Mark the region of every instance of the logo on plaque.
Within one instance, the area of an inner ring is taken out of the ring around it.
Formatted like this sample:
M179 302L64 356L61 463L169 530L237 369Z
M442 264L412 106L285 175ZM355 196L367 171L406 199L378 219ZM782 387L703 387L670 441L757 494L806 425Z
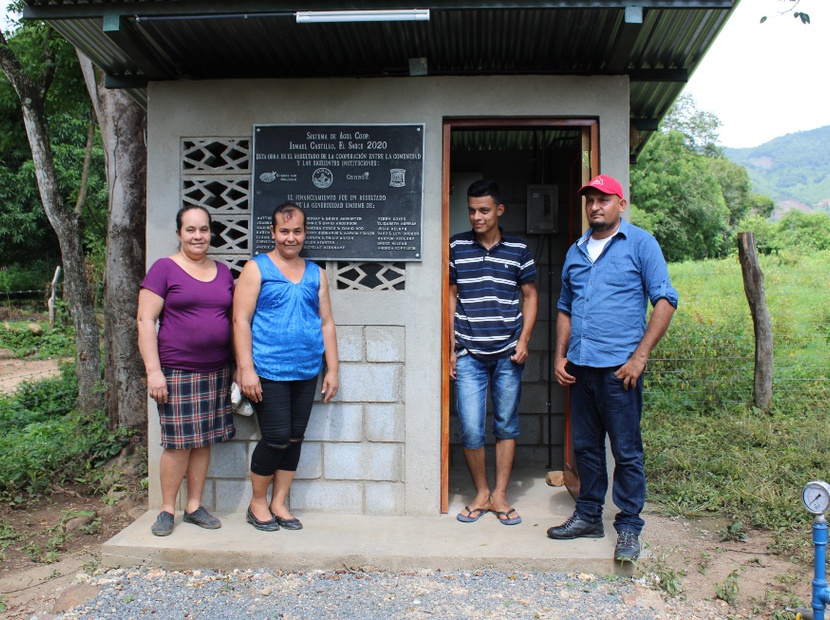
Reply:
M332 172L327 168L317 168L312 175L312 182L317 188L324 189L332 185L334 178Z
M406 169L390 169L390 180L389 185L392 187L405 187L406 185L405 177L406 173Z
M262 182L266 183L270 183L276 180L278 174L274 171L270 172L265 172L260 175L259 178Z

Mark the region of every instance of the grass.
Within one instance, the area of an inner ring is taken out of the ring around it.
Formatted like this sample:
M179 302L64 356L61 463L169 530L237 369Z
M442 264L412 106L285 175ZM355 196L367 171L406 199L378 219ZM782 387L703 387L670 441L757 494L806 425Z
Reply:
M736 567L725 579L723 583L715 583L715 594L716 598L722 600L728 604L733 605L736 603L740 588L739 585L739 569Z
M33 563L50 564L57 561L74 534L67 531L66 526L67 522L76 517L86 517L90 522L77 528L80 533L86 535L94 535L101 524L101 518L96 518L94 512L82 510L81 511L63 510L59 523L45 529L25 532L18 532L8 523L0 520L0 552L12 545L20 545L19 550L26 554Z
M672 566L663 555L656 553L651 555L648 560L638 560L635 563L642 573L646 584L655 589L661 590L671 597L679 596L682 592L682 579L686 574L686 569L677 569Z
M762 257L767 303L772 318L775 359L772 408L768 413L753 408L754 334L737 258L670 265L671 278L680 295L680 305L669 331L654 353L647 372L643 428L650 499L661 503L669 514L689 516L717 512L741 524L773 530L779 552L801 554L808 550L811 518L800 505L800 491L807 481L825 478L830 458L830 437L826 431L830 414L830 364L826 353L830 335L830 251L807 256L783 255Z

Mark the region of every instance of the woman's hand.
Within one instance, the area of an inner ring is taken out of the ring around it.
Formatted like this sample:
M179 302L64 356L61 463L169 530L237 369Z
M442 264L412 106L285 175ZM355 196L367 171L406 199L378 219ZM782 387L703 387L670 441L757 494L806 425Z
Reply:
M148 395L160 404L166 404L168 401L168 393L166 379L162 371L158 370L147 374Z
M243 394L252 402L259 403L262 399L262 389L259 377L254 369L237 370L240 380L237 382Z
M337 372L328 370L324 376L321 393L323 394L323 403L329 403L332 398L337 394L339 387L339 381Z

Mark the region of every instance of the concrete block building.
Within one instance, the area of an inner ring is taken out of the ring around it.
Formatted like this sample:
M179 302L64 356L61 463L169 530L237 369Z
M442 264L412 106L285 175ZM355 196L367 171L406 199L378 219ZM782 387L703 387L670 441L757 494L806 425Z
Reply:
M529 239L538 266L539 316L524 377L516 467L543 478L549 469L565 470L569 485L578 485L568 447L568 402L551 373L559 273L567 247L586 229L578 187L599 172L615 176L627 187L630 165L714 40L738 0L583 0L479 2L431 1L414 9L405 3L370 0L297 4L278 0L143 0L27 0L24 17L47 20L106 72L108 86L125 89L148 110L147 264L174 251L174 214L185 203L206 206L216 223L212 255L237 273L255 250L259 190L315 202L314 196L296 193L290 183L324 167L334 185L371 178L325 163L347 159L348 141L335 140L305 164L287 148L265 149L258 128L272 128L279 136L307 126L309 135L362 135L360 148L379 158L384 190L377 204L394 216L393 192L419 184L406 198L406 235L363 212L356 216L349 193L331 192L332 240L354 237L350 214L394 241L340 255L312 254L327 269L340 351L341 391L330 405L315 404L290 504L293 510L383 515L431 515L446 511L449 488L467 474L457 441L448 358L448 238L466 227L466 187L478 177L498 180L507 210L501 222L506 231ZM204 503L209 510L243 511L249 500L248 465L258 431L254 418L237 417L237 438L214 448ZM150 504L158 503L158 423L154 407L149 407ZM370 133L394 136L402 127L419 135L411 149L394 151L396 138L372 140ZM270 158L281 164L263 172L256 167ZM408 254L386 250L407 245ZM404 152L413 156L388 165ZM319 144L310 138L301 151Z

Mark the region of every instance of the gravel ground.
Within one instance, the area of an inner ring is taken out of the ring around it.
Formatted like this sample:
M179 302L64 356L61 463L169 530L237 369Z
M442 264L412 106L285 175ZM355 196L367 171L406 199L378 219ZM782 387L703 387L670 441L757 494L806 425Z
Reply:
M508 573L496 571L457 572L424 571L400 573L384 572L289 572L250 570L226 573L211 571L167 571L159 569L116 569L90 579L89 584L100 588L100 592L88 602L58 617L66 619L87 618L108 619L208 618L212 620L246 618L308 619L312 618L387 619L485 618L518 619L607 618L617 620L647 620L660 618L661 614L644 601L642 586L629 578L607 579L581 573Z

